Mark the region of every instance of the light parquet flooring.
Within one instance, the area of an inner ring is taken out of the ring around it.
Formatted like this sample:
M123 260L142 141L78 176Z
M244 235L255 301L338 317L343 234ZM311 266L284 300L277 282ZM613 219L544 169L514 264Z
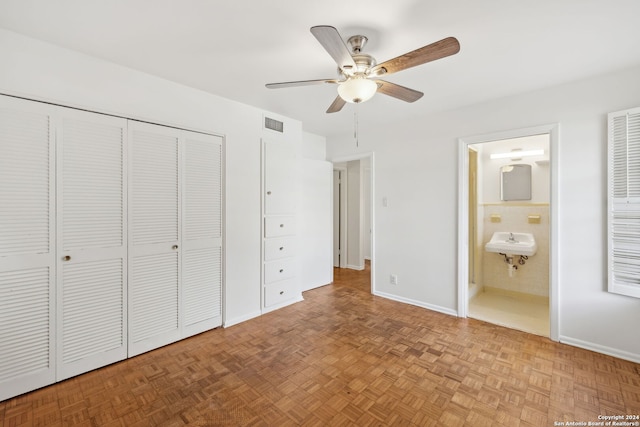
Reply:
M640 414L640 365L560 344L544 338L469 319L460 319L370 295L367 271L337 270L335 284L304 292L305 301L226 329L214 330L136 357L0 403L0 425L163 426L326 426L550 426L565 421L598 421L598 415Z

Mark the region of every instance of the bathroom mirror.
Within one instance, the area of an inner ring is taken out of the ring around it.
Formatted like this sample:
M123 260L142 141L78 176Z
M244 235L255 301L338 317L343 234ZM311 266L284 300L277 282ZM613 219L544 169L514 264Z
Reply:
M501 200L505 201L524 200L531 200L531 165L525 164L515 164L511 165L502 166L500 170L501 178Z

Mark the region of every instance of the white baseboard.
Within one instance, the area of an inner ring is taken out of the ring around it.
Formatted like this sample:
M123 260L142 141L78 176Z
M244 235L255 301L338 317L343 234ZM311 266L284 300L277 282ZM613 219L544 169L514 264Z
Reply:
M640 355L609 347L565 336L560 336L559 341L562 343L573 346L596 352L637 363L640 363Z
M230 327L235 325L246 321L260 316L262 314L259 310L247 314L242 316L237 317L230 319L226 319L223 323L223 327L225 328Z
M346 267L347 268L355 270L359 270L360 271L365 269L365 267L364 265L360 266L358 266L347 264Z
M299 294L295 297L289 300L283 302L263 309L262 314L265 314L285 307L302 301L304 300L304 299L301 292L300 294Z
M384 298L416 306L441 313L458 317L457 311L452 309L440 306L429 304L419 301L401 297L399 297L396 295L384 293L385 292L374 291L373 294Z

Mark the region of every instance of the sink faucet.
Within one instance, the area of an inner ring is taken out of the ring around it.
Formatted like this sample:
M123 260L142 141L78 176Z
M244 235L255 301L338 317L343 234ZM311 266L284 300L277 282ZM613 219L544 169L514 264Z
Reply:
M509 236L508 242L517 243L517 242L514 237L513 233L510 233Z

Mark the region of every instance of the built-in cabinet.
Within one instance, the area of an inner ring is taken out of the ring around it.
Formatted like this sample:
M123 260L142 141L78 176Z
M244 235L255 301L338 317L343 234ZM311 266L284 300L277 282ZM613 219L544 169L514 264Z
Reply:
M9 97L0 95L0 400L118 361L222 324L222 208L223 146L221 137Z
M297 271L296 197L296 154L294 141L287 139L286 135L266 135L262 142L263 182L263 272L262 301L264 313L292 303L302 299Z

